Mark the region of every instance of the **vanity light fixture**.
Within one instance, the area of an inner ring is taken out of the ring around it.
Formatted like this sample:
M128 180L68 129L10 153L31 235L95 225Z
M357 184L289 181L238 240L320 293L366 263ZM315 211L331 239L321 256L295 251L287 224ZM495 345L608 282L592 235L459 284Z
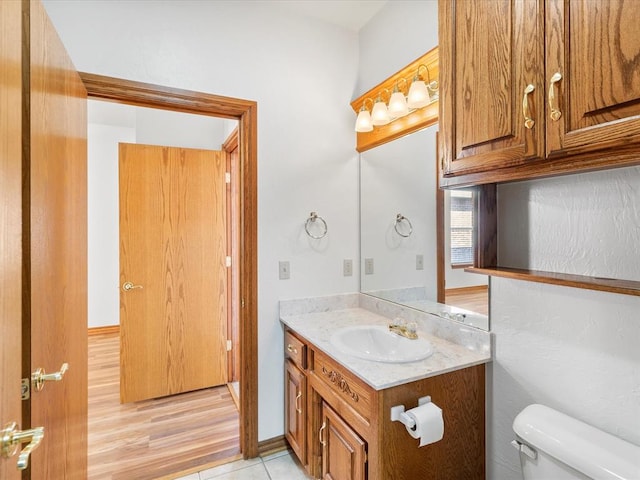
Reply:
M420 64L410 86L407 101L409 108L414 109L422 108L430 103L431 99L426 83L420 78L420 68L424 67L429 75L427 66Z
M370 98L366 98L363 103L356 120L355 131L363 133L373 131L373 125L371 115L369 111L366 107L367 99L373 106L373 102Z
M379 94L374 104L371 114L372 122L374 126L381 126L390 123L391 119L387 106L381 97L381 94ZM384 89L387 93L388 95L388 90Z
M406 98L403 92L399 90L398 84L402 81L406 82L405 83L405 87L406 89L407 80L404 78L400 78L395 83L393 92L389 101L388 109L390 117L394 119L402 117L408 114L409 110Z
M408 89L407 95L405 95L409 81L402 77L396 79L391 96L386 88L376 93L374 102L369 98L365 98L358 112L355 127L355 131L359 133L367 133L373 131L374 127L383 126L416 110L427 106L438 99L438 80L431 80L429 68L424 64L420 64ZM427 81L423 80L421 76L421 69L427 69ZM384 92L388 98L388 105L383 99ZM399 88L404 80L404 89Z

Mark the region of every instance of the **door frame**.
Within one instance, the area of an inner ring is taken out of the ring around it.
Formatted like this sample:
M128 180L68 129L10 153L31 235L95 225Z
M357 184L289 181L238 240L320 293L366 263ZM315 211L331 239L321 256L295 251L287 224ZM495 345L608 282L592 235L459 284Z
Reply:
M238 268L240 283L239 333L240 355L240 448L245 459L258 456L258 421L257 296L257 102L229 97L138 82L94 74L79 72L89 98L145 107L209 116L221 117L238 120L239 141L239 195L240 255Z

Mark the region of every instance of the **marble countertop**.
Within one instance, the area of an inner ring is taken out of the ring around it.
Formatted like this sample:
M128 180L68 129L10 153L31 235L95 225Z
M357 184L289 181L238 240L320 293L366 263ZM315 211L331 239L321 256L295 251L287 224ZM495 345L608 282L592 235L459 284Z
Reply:
M331 336L338 328L357 325L389 325L389 318L359 307L310 313L301 313L281 314L281 322L309 342L341 364L375 390L380 390L491 361L491 352L489 347L479 348L475 345L464 346L429 333L422 323L418 322L418 335L430 341L434 347L434 354L424 360L407 363L386 363L370 361L357 358L342 352L330 342Z

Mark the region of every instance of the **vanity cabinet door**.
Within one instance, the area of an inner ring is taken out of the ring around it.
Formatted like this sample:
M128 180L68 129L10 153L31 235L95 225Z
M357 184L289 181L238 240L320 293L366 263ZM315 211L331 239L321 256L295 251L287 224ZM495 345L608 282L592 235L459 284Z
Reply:
M286 361L285 378L285 436L293 450L302 464L306 465L307 461L306 440L306 420L307 416L306 407L306 382L306 375L300 370L290 361Z
M322 426L319 433L322 446L322 480L366 480L366 444L351 427L334 412L326 403L322 403Z
M640 2L633 0L546 0L546 7L546 69L549 109L547 116L547 155L552 156L591 152L640 142L640 35L636 25L640 15Z
M544 36L544 12L542 0L496 0L479 2L475 0L439 0L440 80L440 165L444 176L484 172L544 159Z

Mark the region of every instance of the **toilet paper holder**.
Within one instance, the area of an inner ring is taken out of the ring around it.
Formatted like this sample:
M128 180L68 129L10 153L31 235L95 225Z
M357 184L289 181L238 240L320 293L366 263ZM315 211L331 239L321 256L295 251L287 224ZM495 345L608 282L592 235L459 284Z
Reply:
M391 408L391 421L398 421L405 425L406 427L414 430L416 426L414 420L405 413L405 405L398 405ZM431 402L431 396L423 396L418 399L418 406Z

